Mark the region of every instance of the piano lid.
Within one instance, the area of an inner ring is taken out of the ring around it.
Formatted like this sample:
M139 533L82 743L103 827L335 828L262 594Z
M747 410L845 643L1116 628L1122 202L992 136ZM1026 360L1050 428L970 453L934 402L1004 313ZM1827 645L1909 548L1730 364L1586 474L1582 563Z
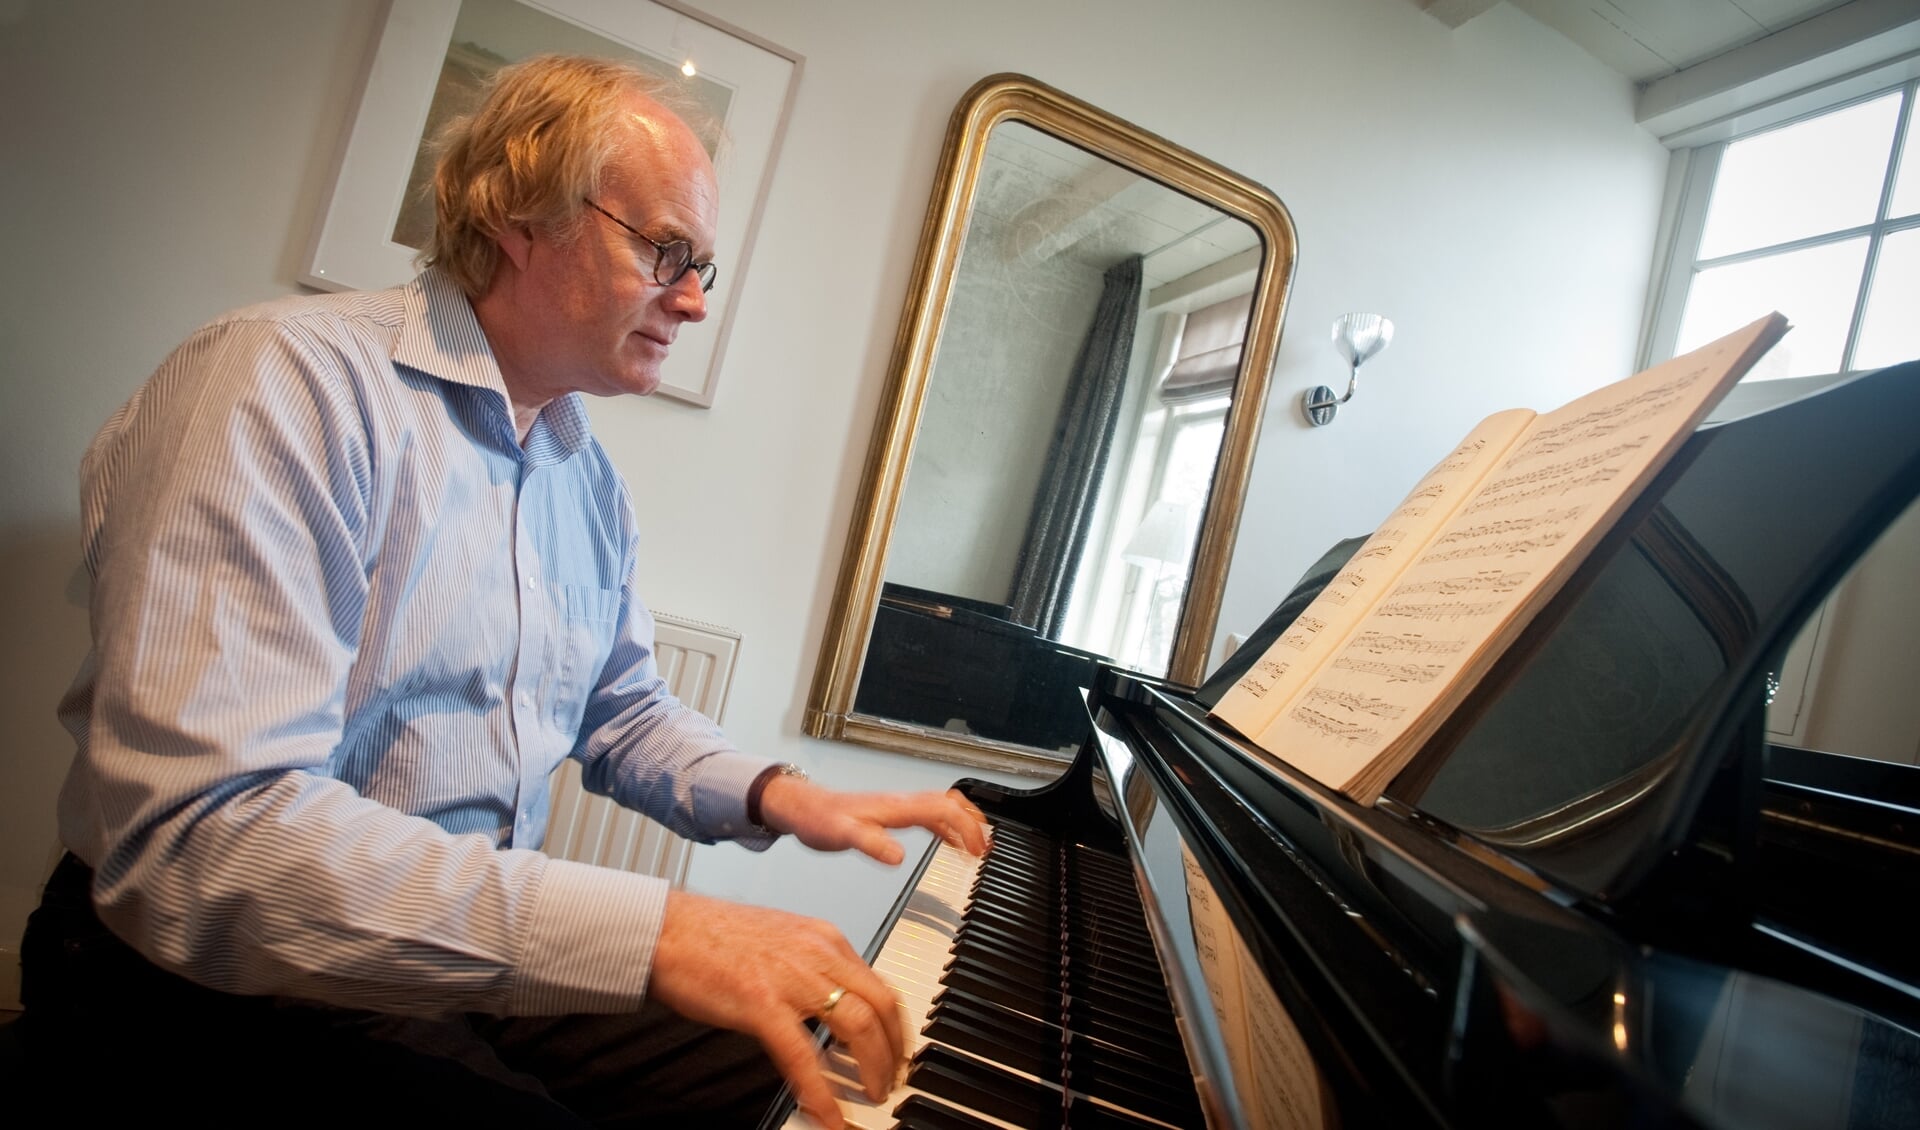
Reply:
M1681 881L1691 888L1722 867L1709 861L1743 850L1762 777L1762 731L1768 679L1802 624L1886 527L1920 494L1920 361L1868 374L1773 410L1698 430L1630 512L1387 794L1392 800L1474 837L1595 901L1622 908L1643 893Z

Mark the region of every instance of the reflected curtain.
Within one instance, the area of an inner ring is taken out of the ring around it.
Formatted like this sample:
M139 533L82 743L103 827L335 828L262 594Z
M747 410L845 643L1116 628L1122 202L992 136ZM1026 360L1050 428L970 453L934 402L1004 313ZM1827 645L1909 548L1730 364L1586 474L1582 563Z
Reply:
M1182 324L1176 359L1159 385L1162 402L1178 403L1230 394L1238 378L1242 349L1251 312L1252 293L1247 293L1201 308L1186 315Z
M1058 417L1021 550L1009 599L1015 621L1032 627L1044 638L1057 639L1064 627L1075 576L1087 542L1122 403L1142 294L1142 256L1132 256L1107 270L1093 323L1079 350Z

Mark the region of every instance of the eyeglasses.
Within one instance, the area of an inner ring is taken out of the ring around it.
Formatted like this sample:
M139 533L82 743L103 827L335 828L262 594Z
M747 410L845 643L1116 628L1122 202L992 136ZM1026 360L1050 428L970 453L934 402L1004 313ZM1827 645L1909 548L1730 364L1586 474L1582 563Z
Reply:
M713 262L693 262L692 246L685 240L674 240L663 243L646 236L590 199L583 198L583 202L635 237L651 245L657 251L654 272L655 282L664 287L673 287L690 269L696 274L703 292L710 292L717 278L717 268Z

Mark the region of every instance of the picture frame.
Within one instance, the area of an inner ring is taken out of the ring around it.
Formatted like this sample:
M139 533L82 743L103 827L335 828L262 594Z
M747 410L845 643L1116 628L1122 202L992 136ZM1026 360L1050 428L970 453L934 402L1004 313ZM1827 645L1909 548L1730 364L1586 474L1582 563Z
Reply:
M543 51L623 57L672 79L724 130L725 142L704 135L718 175L721 223L713 259L720 268L705 321L683 326L656 393L704 409L713 405L730 329L804 62L800 55L671 0L391 0L300 281L324 290L378 289L403 283L417 273L416 249L431 229L431 206L419 189L432 170L426 146L442 121L470 108L484 79L500 66Z

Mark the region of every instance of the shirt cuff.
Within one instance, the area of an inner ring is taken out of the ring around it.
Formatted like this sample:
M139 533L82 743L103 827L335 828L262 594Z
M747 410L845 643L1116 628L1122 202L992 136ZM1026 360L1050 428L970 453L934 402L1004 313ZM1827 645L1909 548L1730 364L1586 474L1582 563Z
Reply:
M550 858L544 867L516 981L507 1003L508 1015L547 1015L633 1011L644 1002L657 941L663 925L669 885L666 879Z
M698 826L716 839L729 839L750 850L763 851L779 838L750 823L746 811L746 797L753 781L761 772L778 763L767 759L740 753L723 753L703 758L692 784L693 813Z

